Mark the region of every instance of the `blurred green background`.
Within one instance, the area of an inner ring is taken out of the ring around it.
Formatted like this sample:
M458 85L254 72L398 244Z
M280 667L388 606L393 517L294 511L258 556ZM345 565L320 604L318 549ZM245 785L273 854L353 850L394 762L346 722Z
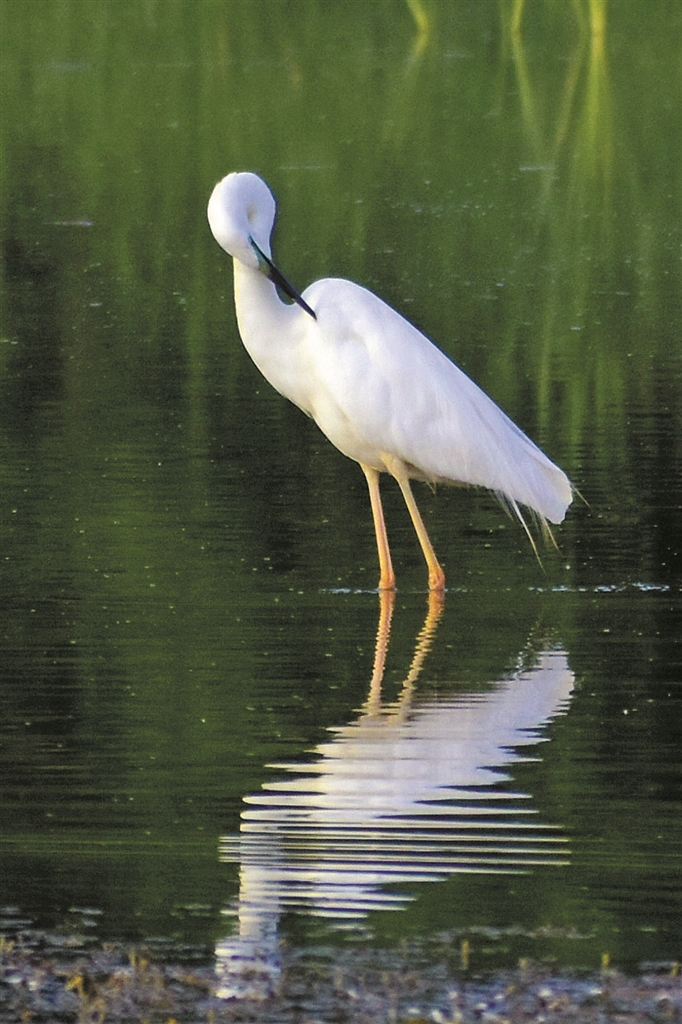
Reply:
M237 893L237 869L218 860L218 836L237 831L242 798L273 774L265 764L301 756L335 724L348 722L367 694L376 628L376 554L364 477L261 379L240 344L233 314L230 261L212 239L204 212L213 184L231 169L252 169L266 178L280 203L274 250L278 264L299 288L323 275L350 277L379 293L438 343L566 470L581 492L540 570L522 533L484 493L441 489L418 496L451 590L420 684L426 688L481 687L503 675L534 633L561 639L579 683L568 715L552 726L539 763L520 766L514 777L546 819L567 828L573 850L570 869L487 883L460 878L424 888L411 911L371 923L379 940L449 928L521 926L523 938L494 946L500 958L551 951L563 961L597 963L604 948L626 963L679 955L682 570L682 8L676 0L122 0L1 0L1 214L3 252L0 336L0 901L51 927L83 926L80 908L96 909L99 934L137 937L157 933L210 943L227 928L219 912ZM386 678L389 695L405 675L424 612L425 570L397 489L385 486L385 504L400 588ZM556 927L557 940L530 938L540 925Z

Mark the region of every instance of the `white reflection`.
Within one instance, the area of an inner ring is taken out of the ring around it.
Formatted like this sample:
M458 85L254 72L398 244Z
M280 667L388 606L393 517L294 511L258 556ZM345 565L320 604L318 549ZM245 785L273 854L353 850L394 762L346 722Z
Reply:
M560 828L538 822L527 795L498 787L508 765L529 759L526 748L544 741L542 726L566 709L575 682L564 651L547 647L527 666L492 684L487 691L417 699L414 686L442 610L440 599L433 595L411 667L397 701L382 705L380 690L393 606L391 595L383 598L374 669L369 696L358 718L346 726L330 728L331 740L315 747L313 763L281 764L284 778L265 784L259 793L245 797L239 835L222 840L221 858L241 865L236 934L218 945L217 957L223 997L265 994L276 980L277 925L282 914L291 910L325 917L338 927L358 926L370 910L403 908L411 897L394 888L405 883L433 881L461 872L496 873L529 872L535 864L565 864L568 850Z

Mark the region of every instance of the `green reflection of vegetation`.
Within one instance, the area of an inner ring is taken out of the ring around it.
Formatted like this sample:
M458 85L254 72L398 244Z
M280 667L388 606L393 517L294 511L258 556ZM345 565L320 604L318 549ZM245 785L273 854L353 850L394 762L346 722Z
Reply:
M605 521L618 523L623 548L641 551L634 572L647 579L660 573L660 550L639 540L645 496L679 475L681 241L679 4L647 1L387 0L375 3L262 0L149 2L2 0L1 216L4 245L0 390L3 582L13 652L43 645L44 677L34 680L35 699L46 699L56 677L81 695L67 771L83 768L82 744L100 729L105 708L126 736L127 757L117 760L110 777L111 820L133 795L141 806L134 843L176 842L205 828L210 813L189 798L204 786L207 807L230 776L229 814L283 741L298 751L324 724L341 719L366 684L359 647L372 645L374 603L367 600L333 648L335 673L323 675L339 601L309 597L330 584L374 586L375 555L363 483L299 415L264 387L239 346L233 315L229 265L206 228L205 205L213 183L231 168L253 168L270 182L280 202L277 259L298 286L322 275L348 276L376 290L430 334L564 465ZM498 516L470 495L439 495L440 505L426 503L462 580L483 579L493 557L500 577L521 588L532 580L513 544L491 549L473 539L498 531ZM514 654L538 608L518 592L496 605L495 667ZM493 630L485 597L452 629L464 655L463 674L482 675L475 647ZM296 717L262 693L273 651L289 665L288 685L304 708ZM641 473L634 457L645 444L659 444L655 479ZM642 413L673 420L665 435L644 435ZM45 833L24 807L27 842L42 843ZM573 562L576 529L577 509L560 539ZM282 607L290 587L307 591L300 605ZM303 649L292 653L284 638L297 632ZM62 755L48 750L44 764L48 774ZM215 681L233 685L229 707ZM310 674L328 687L311 697Z

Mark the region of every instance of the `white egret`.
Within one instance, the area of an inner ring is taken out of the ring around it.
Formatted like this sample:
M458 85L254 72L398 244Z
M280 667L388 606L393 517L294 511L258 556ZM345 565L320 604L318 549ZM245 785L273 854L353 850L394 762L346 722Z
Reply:
M376 295L357 284L341 279L323 279L312 284L300 296L272 262L270 242L276 215L276 203L267 185L254 173L229 173L215 186L208 205L208 222L218 243L233 257L235 306L241 339L255 364L273 387L309 415L339 450L360 464L368 483L380 564L379 590L393 590L395 582L379 489L380 473L389 472L399 484L427 563L430 590L443 591L445 579L411 491L410 479L481 486L491 489L518 517L531 537L519 507L523 504L534 511L543 526L561 523L573 496L567 476L440 349ZM295 301L291 304L282 302L276 287Z

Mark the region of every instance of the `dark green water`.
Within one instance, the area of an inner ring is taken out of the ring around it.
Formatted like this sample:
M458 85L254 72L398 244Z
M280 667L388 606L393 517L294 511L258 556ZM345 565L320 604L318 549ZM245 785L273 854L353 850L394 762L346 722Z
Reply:
M682 914L682 145L682 8L664 0L524 4L520 34L513 32L514 2L144 2L1 2L2 79L0 409L0 896L6 922L135 939L158 936L212 945L244 928L244 904L254 907L255 928L300 940L384 942L442 931L471 936L473 964L505 964L528 954L597 967L604 952L621 965L679 958ZM262 380L239 343L232 304L230 262L211 237L204 211L214 182L232 169L255 169L269 182L281 205L274 251L285 273L301 288L318 276L347 276L377 291L443 347L565 469L581 493L539 567L520 528L485 493L419 488L418 500L449 581L445 606L412 689L404 687L426 612L426 572L397 488L383 487L399 587L383 683L387 728L369 754L355 751L370 688L379 613L376 552L363 474ZM356 780L316 800L308 846L292 849L280 816L301 762L316 762L307 778L333 781L343 759ZM485 872L456 829L478 806L492 829ZM404 822L398 847L368 813L387 813L386 798ZM342 837L319 824L354 795L355 809ZM271 808L249 847L242 812L262 803ZM552 857L540 857L524 829L528 817L552 839ZM369 849L376 879L339 876L344 857L358 867ZM443 805L436 827L424 826L424 805L440 785ZM566 693L543 668L543 657L560 658ZM308 875L290 901L284 881L304 863ZM523 689L528 671L543 699L536 706ZM252 888L265 858L273 872Z

